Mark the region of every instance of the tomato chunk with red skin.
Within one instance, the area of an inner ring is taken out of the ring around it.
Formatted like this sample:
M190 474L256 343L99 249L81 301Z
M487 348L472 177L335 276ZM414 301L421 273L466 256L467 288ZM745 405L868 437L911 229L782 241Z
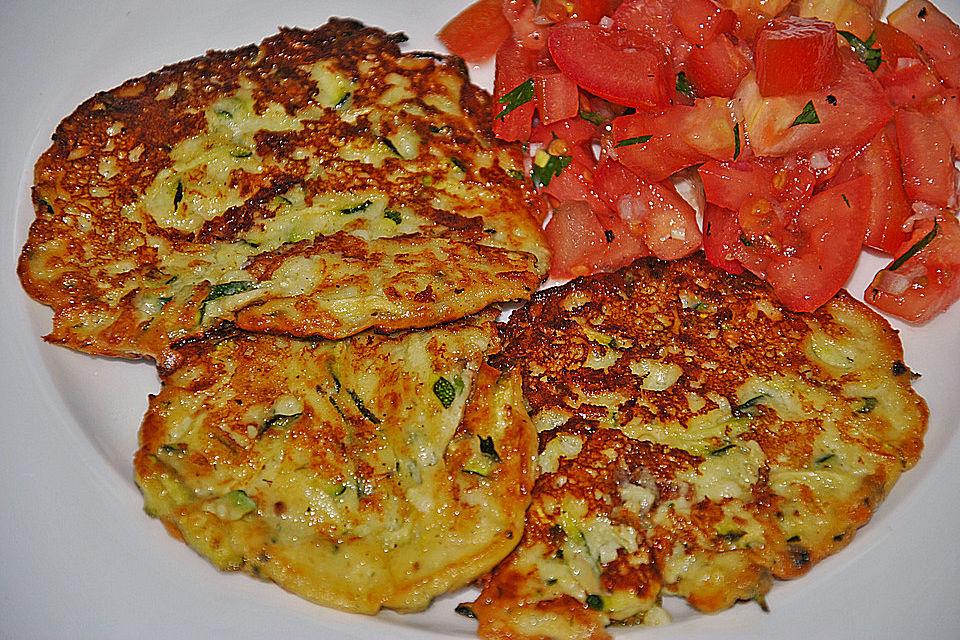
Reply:
M579 91L575 82L557 69L538 70L533 76L534 82L536 108L543 123L548 124L577 116L579 109Z
M960 224L952 214L943 214L936 217L937 233L929 243L899 267L892 277L887 271L893 263L878 274L865 292L864 299L878 309L913 323L925 323L945 310L960 298ZM933 228L933 221L927 221L917 227L910 239L901 246L898 255L902 255L923 239ZM893 277L905 279L897 288L906 288L902 291L890 292L894 288L888 282Z
M888 16L888 22L911 37L933 61L937 71L952 87L960 87L960 27L931 3L925 0L909 0Z
M448 50L469 62L485 62L494 56L501 43L511 35L511 28L502 12L502 0L477 0L452 19L438 32L437 37Z
M742 246L740 238L741 230L738 224L736 212L713 204L708 204L703 213L703 245L705 256L710 263L732 274L738 275L744 272L744 267L736 258L736 247Z
M908 233L904 229L905 222L913 213L904 192L898 152L895 143L887 134L885 130L881 130L874 139L852 160L859 174L867 177L870 185L870 193L866 213L866 231L863 244L891 255L908 239Z
M785 307L795 311L813 311L827 301L843 287L854 270L861 249L865 226L864 208L866 197L866 183L862 178L817 194L805 207L799 220L801 232L806 236L805 243L794 255L778 255L768 263L766 278ZM848 216L838 216L837 211L847 211Z
M584 89L600 97L620 105L643 109L650 109L665 106L670 102L675 92L675 79L670 66L656 42L636 32L581 23L567 23L551 27L548 42L550 54L558 67Z
M932 96L918 105L920 112L930 116L937 120L944 129L948 133L955 156L960 152L960 92L952 91Z
M850 51L842 51L841 56L841 73L835 81L818 91L786 96L763 97L754 78L748 74L734 96L741 101L745 124L753 151L760 156L787 156L797 154L808 154L816 150L839 148L851 152L870 141L879 129L889 121L893 114L893 109L882 87L870 71ZM809 101L812 105L820 122L811 124L793 124L802 113Z
M496 137L508 141L526 141L530 135L535 103L532 99L503 116L498 115L504 107L499 101L508 93L531 78L535 68L537 54L521 46L515 38L507 38L497 50L494 83L494 98L497 102L494 106L496 116L493 124Z
M755 57L758 85L763 96L788 95L816 91L833 82L839 71L836 28L834 24L816 19L792 16L769 21L759 32L755 46Z
M590 206L583 201L562 201L553 211L553 215L545 227L545 233L552 252L551 276L560 279L587 275L596 271L599 265L600 254L605 243L605 236L603 228Z
M537 5L537 19L547 24L555 24L570 21L584 21L596 24L605 16L610 15L613 10L610 0L538 0Z
M617 118L613 121L608 144L612 146L611 152L625 165L651 182L659 182L681 169L709 159L733 160L738 146L737 138L741 135L740 150L744 149L746 144L725 99L718 98L696 100L693 106L675 105L656 113L642 112Z
M895 115L897 141L900 151L904 190L908 199L912 201L921 201L945 208L952 206L955 202L956 194L956 171L954 166L949 135L934 118L913 110L899 109Z
M673 13L674 22L682 34L694 44L703 45L715 39L722 33L730 33L735 26L737 21L736 14L731 10L722 6L713 0L685 0L679 4L680 10Z
M918 46L909 36L898 29L884 22L878 22L875 29L876 45L882 53L882 59L874 74L884 88L892 103L897 106L912 106L944 89L943 83L929 64L927 57L923 55Z
M740 83L752 68L752 61L742 46L735 44L726 35L722 34L706 44L695 46L685 61L685 72L689 81L699 96L713 96L732 97Z
M624 0L613 13L612 18L616 26L626 30L640 32L662 47L673 65L677 66L681 65L693 45L681 32L674 19L678 7L682 12L684 4L678 0Z

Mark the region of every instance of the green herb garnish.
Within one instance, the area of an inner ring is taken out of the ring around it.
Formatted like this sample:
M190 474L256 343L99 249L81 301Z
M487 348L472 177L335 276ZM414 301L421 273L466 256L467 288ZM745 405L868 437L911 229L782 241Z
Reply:
M596 112L580 109L578 115L583 119L597 126L602 126L604 122L604 119L602 115Z
M801 113L796 118L791 125L791 127L806 124L816 124L820 123L820 120L811 99L804 107Z
M876 31L872 33L865 42L849 31L839 30L836 32L843 37L851 46L854 50L858 58L874 73L882 62L882 53L880 48L873 48L876 38Z
M604 605L602 596L595 594L588 594L585 600L586 605L591 609L597 611L602 611Z
M497 102L505 107L494 117L494 121L500 119L521 106L529 102L533 99L534 89L534 82L531 77L502 96Z
M895 271L901 267L908 260L915 255L930 243L938 233L939 229L938 222L934 219L934 225L931 231L913 245L890 265L887 270L890 271Z
M387 210L384 212L384 216L396 224L401 224L401 216L400 212L393 210Z
M735 149L733 157L733 160L736 160L739 156L741 152L740 132L739 123L735 123L733 131L735 140Z
M545 164L541 166L535 162L531 173L531 177L536 188L545 187L549 185L553 177L559 176L563 170L571 163L571 156L555 156L547 153L548 159Z
M652 135L642 135L621 140L615 143L614 147L619 147L628 146L636 144L642 144L648 142L652 137Z

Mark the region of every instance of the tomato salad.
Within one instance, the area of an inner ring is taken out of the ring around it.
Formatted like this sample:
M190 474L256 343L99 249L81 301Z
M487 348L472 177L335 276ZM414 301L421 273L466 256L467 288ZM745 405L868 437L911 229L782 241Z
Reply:
M917 324L929 320L960 297L960 232L955 157L960 148L960 27L927 0L910 0L881 21L884 0L478 0L457 16L437 35L449 50L474 63L494 58L495 133L499 138L529 145L529 168L525 175L552 205L545 231L554 254L553 277L567 278L620 267L646 255L673 260L702 248L711 262L734 274L749 271L766 280L790 310L815 310L845 285L863 248L892 257L868 287L864 300L884 311Z

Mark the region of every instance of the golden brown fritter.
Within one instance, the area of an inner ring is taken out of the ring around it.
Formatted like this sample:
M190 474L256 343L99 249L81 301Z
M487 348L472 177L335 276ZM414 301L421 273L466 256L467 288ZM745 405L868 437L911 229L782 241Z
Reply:
M645 259L617 273L584 278L537 294L529 305L514 313L503 331L504 348L491 362L503 371L519 370L531 417L539 432L539 471L523 539L513 554L493 571L472 607L484 638L607 638L604 626L613 622L657 624L667 616L659 605L663 594L680 595L702 611L717 611L747 598L762 601L774 578L793 578L845 545L869 518L902 472L918 461L927 420L927 406L914 392L897 335L882 318L843 292L813 314L784 311L768 287L754 279L727 275L697 256L669 263Z
M334 19L316 30L285 29L258 45L207 55L166 67L90 98L58 126L52 145L36 163L33 199L37 214L19 262L20 279L30 296L54 308L54 327L47 340L99 355L154 358L167 368L177 363L172 343L198 336L226 321L257 331L339 339L371 327L387 330L428 326L470 315L491 303L528 298L549 268L549 256L535 215L540 201L516 174L522 167L521 149L492 137L489 94L471 84L459 59L399 51L402 38L352 21Z
M501 560L520 540L531 487L537 437L523 408L518 375L502 374L484 363L485 353L495 346L494 314L429 329L399 332L386 336L367 332L339 341L313 341L240 333L188 347L182 366L163 378L163 390L150 401L135 462L137 481L143 492L147 510L220 569L244 571L277 584L312 601L352 611L374 613L383 606L409 612L426 607L434 596L470 582Z

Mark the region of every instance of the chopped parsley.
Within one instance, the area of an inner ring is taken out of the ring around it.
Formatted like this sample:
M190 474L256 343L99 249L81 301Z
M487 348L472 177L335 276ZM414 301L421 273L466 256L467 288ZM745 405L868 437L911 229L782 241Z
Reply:
M553 177L559 176L563 170L571 163L571 156L555 156L551 154L544 153L547 157L546 161L541 164L535 160L531 174L531 177L536 188L545 187L549 185Z
M401 224L401 216L400 212L393 210L384 210L384 217L385 217L392 221L396 224Z
M598 126L602 126L604 122L604 119L602 115L596 112L579 109L579 117L593 124Z
M735 142L735 148L733 158L735 160L740 156L741 150L740 131L739 124L740 123L736 122L733 130Z
M615 147L619 147L628 146L636 144L642 144L647 142L652 139L652 135L642 135L639 136L628 138L616 142Z
M934 226L926 235L913 245L890 265L887 270L890 271L895 271L901 267L908 260L915 255L930 243L935 237L939 230L938 222L934 219Z
M806 124L816 124L821 123L812 101L813 100L807 102L802 111L796 118L791 125L791 127Z
M531 77L519 85L502 96L497 102L505 106L494 118L494 120L500 119L521 106L529 102L533 99L534 89L534 82Z
M873 48L876 38L876 32L871 33L866 41L862 40L852 33L848 31L838 30L837 33L847 40L860 60L864 64L874 73L882 62L882 54L880 48Z
M693 98L694 96L694 90L686 76L685 72L682 71L677 74L676 78L675 87L676 91L688 97Z

